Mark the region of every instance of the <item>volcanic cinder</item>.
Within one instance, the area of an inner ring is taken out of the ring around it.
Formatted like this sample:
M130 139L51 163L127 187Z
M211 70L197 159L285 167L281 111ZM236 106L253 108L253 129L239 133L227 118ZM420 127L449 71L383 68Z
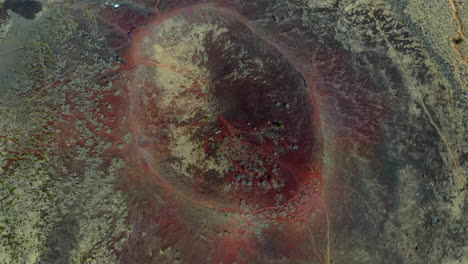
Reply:
M270 206L278 206L295 197L305 183L313 178L312 167L317 168L316 156L320 150L313 103L308 95L307 83L297 69L275 46L264 39L236 17L221 10L204 8L182 11L152 25L151 29L136 36L131 57L135 66L130 84L132 92L132 116L135 132L143 155L154 171L155 175L179 193L197 203L229 210L239 210L243 201L252 210Z
M198 236L190 235L208 224L224 229L221 233L212 227L206 236L213 242L207 243L197 252L188 254L195 263L198 255L200 261L208 255L212 259L224 263L252 261L256 259L291 257L303 260L320 257L308 234L308 227L313 211L325 209L320 197L321 186L320 163L322 152L318 112L310 92L308 81L290 59L272 42L266 39L239 16L222 8L195 6L158 17L133 35L129 52L125 55L130 101L130 116L135 142L134 154L144 163L144 180L146 186L153 186L171 205L171 216L166 216L165 223L171 222L171 227L160 227L169 238L163 238L162 247L180 247L188 241L199 241ZM164 206L152 205L151 213L159 219ZM184 230L187 234L174 235L175 230ZM196 215L186 212L197 207ZM291 237L285 237L286 230L290 230ZM320 223L326 218L321 214Z

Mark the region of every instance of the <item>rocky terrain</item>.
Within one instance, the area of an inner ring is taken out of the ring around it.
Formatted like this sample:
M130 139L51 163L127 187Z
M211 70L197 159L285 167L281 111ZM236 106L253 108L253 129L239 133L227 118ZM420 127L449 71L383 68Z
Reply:
M467 42L464 31L468 15L464 1L264 0L249 1L145 0L103 1L40 0L0 0L0 263L125 263L436 263L451 264L468 262L467 155Z

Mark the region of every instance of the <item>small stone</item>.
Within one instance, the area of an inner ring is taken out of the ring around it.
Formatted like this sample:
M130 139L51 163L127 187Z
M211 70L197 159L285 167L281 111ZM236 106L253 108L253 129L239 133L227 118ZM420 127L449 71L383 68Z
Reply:
M237 174L236 178L238 181L245 178L245 174L240 173L238 174Z

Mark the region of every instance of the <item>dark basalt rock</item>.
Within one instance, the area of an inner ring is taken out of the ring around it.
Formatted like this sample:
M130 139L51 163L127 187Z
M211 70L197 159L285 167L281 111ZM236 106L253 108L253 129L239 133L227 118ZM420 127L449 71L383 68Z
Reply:
M10 10L18 14L27 19L31 19L31 20L35 18L36 14L42 11L42 5L41 3L37 1L21 0L7 0L4 4L5 11L6 10Z

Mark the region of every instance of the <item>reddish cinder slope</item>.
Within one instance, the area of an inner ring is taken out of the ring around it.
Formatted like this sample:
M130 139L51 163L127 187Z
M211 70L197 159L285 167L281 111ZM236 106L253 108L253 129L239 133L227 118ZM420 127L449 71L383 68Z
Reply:
M128 222L134 229L119 255L120 263L328 263L330 259L330 219L327 207L340 208L343 186L336 187L339 166L334 169L333 151L354 151L347 147L350 141L358 142L367 152L378 139L378 122L382 115L381 108L358 89L361 85L373 85L360 72L358 77L346 62L346 53L337 53L316 43L294 43L294 31L276 32L265 27L261 34L259 25L248 22L255 14L251 12L248 20L240 11L218 5L193 5L185 9L181 0L178 6L150 16L143 16L127 6L116 13L108 10L101 16L112 27L109 42L114 48L122 48L119 53L125 62L117 72L128 95L128 117L132 139L125 153L128 165L120 183L130 199ZM326 125L328 175L324 176L322 123L318 108L326 110L326 119L337 123ZM358 117L366 126L361 126L350 118ZM348 105L349 98L359 99Z
M287 258L302 260L319 258L307 230L312 213L322 207L319 198L321 185L320 170L320 134L317 111L311 99L305 78L288 58L236 16L222 9L201 7L178 10L162 18L158 18L134 35L129 53L124 57L128 71L128 90L131 98L130 113L135 143L133 155L146 165L133 172L148 188L156 190L154 194L140 194L145 190L132 190L147 198L154 195L153 204L139 205L141 197L135 199L135 212L128 219L144 230L132 234L126 250L122 254L122 261L128 263L130 256L140 258L148 251L158 253L147 257L153 261L165 259L167 249L184 263L237 263ZM137 240L144 240L139 249L133 248ZM186 248L195 243L198 248Z

